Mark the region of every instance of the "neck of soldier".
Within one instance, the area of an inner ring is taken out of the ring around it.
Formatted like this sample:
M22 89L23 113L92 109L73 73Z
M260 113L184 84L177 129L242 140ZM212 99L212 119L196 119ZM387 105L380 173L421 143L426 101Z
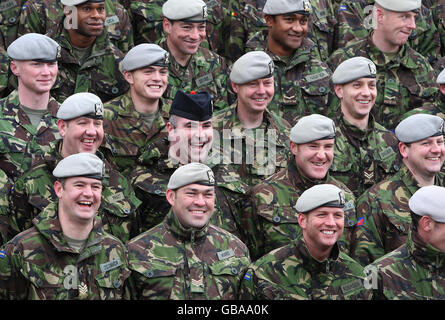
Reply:
M356 117L355 117L347 111L347 109L343 107L343 104L341 107L342 114L343 112L343 117L350 123L356 127L362 130L366 130L368 127L369 118L369 114L360 118Z
M18 94L20 103L25 106L31 109L38 110L45 110L48 108L48 104L50 96L50 91L44 93L32 91L20 84L20 80L19 79L18 90Z
M150 99L143 97L136 93L136 92L133 87L130 87L130 94L135 110L143 114L151 114L157 112L159 107L159 99Z
M384 53L396 53L400 49L399 45L389 43L385 40L385 36L382 30L378 28L373 31L372 36L372 40L374 44L378 49Z
M81 221L77 221L70 219L68 215L63 214L63 211L60 211L60 207L58 215L63 234L72 239L79 240L83 240L87 239L93 228L94 218L89 220Z
M238 102L237 109L237 115L244 129L252 129L257 128L261 125L262 121L263 123L264 111L258 112L254 112L244 107Z
M192 55L183 53L174 46L171 42L170 38L168 36L167 39L167 43L168 49L170 53L173 57L176 62L183 67L185 67L190 59Z
M430 186L435 184L435 173L427 174L423 174L414 169L409 162L405 159L403 159L404 164L405 164L419 185L421 187L426 186Z
M306 235L304 231L303 236L304 240L309 253L314 259L320 262L322 262L329 258L330 257L333 246L322 246L315 243L308 237Z
M270 36L268 36L267 43L268 49L274 54L280 57L289 57L293 55L296 50L292 48L287 47L277 42Z
M96 39L96 36L87 36L79 33L75 30L77 29L66 29L69 35L70 39L71 45L77 48L86 48L92 46Z

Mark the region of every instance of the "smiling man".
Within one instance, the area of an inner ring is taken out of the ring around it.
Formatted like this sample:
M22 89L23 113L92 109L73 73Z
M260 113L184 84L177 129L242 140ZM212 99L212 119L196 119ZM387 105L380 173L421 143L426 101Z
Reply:
M68 97L60 107L58 113L58 125L62 139L54 142L51 149L45 155L42 161L36 163L17 180L10 195L10 228L13 235L32 226L32 219L36 216L49 204L57 200L57 195L52 187L54 180L51 172L61 160L71 155L79 153L88 153L95 154L103 160L105 164L106 173L104 177L104 182L102 206L99 211L99 215L103 218L104 229L124 242L128 241L137 228L136 223L136 210L141 202L136 197L126 177L120 174L104 157L99 148L104 137L103 126L103 105L100 98L90 93L79 93Z
M145 43L132 48L126 55L122 62L123 75L130 86L129 91L105 104L104 121L105 138L104 143L105 148L111 152L111 156L119 171L125 173L133 169L137 158L140 156L145 146L156 140L168 121L168 113L169 107L162 96L168 86L168 52L157 45Z
M5 245L4 250L5 255L0 259L0 299L24 300L101 300L129 298L126 282L130 274L127 264L127 257L125 248L121 241L105 232L97 212L101 204L104 173L104 164L97 156L87 153L79 153L67 157L59 162L52 173L55 179L54 185L57 201L51 204L34 220L31 228L25 231ZM33 272L35 267L40 272Z
M394 129L401 119L403 114L415 108L422 107L426 108L434 104L438 89L436 84L434 71L426 58L410 47L407 41L416 30L415 18L421 6L421 0L375 0L374 28L369 34L367 38L351 43L347 46L336 51L330 56L328 63L333 71L342 62L353 57L360 56L368 58L375 63L377 71L377 95L375 106L372 110L375 120L389 130ZM340 101L334 100L331 107L335 111Z
M322 62L315 43L307 37L311 12L311 6L308 0L291 1L287 0L269 0L265 3L263 11L268 30L255 34L246 44L246 51L261 50L266 52L274 62L274 70L275 92L273 100L269 106L269 110L275 112L294 125L299 117L313 113L324 114L328 111L327 107L330 103L330 88L329 79L332 73L326 64Z
M397 148L398 142L394 134L376 122L371 112L375 102L377 93L376 65L370 60L363 57L355 57L342 62L334 72L332 79L334 84L334 89L341 102L340 106L341 114L334 120L337 126L333 165L330 170L331 175L348 186L357 198L367 189L378 182L397 172L401 164L397 154Z
M445 159L444 130L444 120L437 116L425 114L416 114L405 119L395 128L395 134L399 141L399 151L403 161L403 165L397 173L370 188L357 201L357 216L363 218L363 223L356 230L356 236L357 242L355 251L353 256L365 266L387 253L396 249L406 241L411 221L408 204L408 200L420 187L434 185L444 186L444 175L440 171Z
M0 135L2 142L2 147L0 151L0 167L12 181L16 179L31 166L33 161L38 161L49 148L50 143L60 137L56 124L56 116L59 105L55 99L51 96L50 91L56 81L58 73L58 64L57 60L60 56L60 46L53 40L46 36L32 33L23 36L14 41L8 48L7 52L10 59L10 70L18 79L18 88L0 101L1 108L0 117Z
M345 196L343 190L331 184L318 184L303 192L297 201L295 207L298 214L298 222L302 230L302 237L267 254L252 264L247 271L242 281L240 299L281 300L287 299L308 300L316 300L327 299L331 300L360 299L370 299L372 293L363 286L364 274L362 266L344 253L338 242L343 232Z
M250 203L246 207L246 212L254 211L250 215L259 219L258 229L251 231L255 234L256 246L251 250L251 255L254 259L274 249L282 246L300 237L301 233L301 228L298 223L298 219L292 204L296 202L304 191L317 184L332 184L343 190L346 196L346 203L344 208L345 216L345 232L340 241L345 251L349 250L350 239L355 223L355 198L352 192L342 183L330 176L328 171L334 161L335 125L332 120L322 115L315 114L300 119L290 132L290 149L293 157L289 160L287 167L267 178L261 183L254 186L250 195Z
M230 300L237 299L241 278L250 262L249 254L246 245L232 234L209 223L214 210L215 202L215 177L211 169L203 164L193 162L182 166L174 171L170 178L167 186L166 197L172 208L160 224L129 241L128 246L130 268L133 272L132 279L132 298L136 299L183 300Z

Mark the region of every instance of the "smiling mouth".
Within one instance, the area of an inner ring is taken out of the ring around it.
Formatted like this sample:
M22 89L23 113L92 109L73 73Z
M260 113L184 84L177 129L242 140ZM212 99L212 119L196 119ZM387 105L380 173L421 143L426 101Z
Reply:
M78 201L80 202L76 202L81 206L93 207L92 206L93 203L90 201Z

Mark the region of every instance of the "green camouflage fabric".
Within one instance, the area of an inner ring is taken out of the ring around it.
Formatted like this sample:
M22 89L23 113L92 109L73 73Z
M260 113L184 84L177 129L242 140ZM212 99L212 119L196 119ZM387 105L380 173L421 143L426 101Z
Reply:
M229 7L232 12L230 35L228 42L228 52L233 62L246 53L245 46L248 40L252 38L257 33L267 30L266 22L262 11L266 0L246 0L242 1L236 0L229 0ZM337 21L334 13L334 9L330 0L310 0L312 10L309 21L310 27L307 37L313 41L316 45L316 49L322 61L325 61L336 48L336 43L335 34Z
M17 37L19 25L19 19L22 7L26 0L6 0L0 2L0 33L1 37L0 42L0 49L6 50L7 48Z
M168 80L169 84L163 95L163 97L169 100L169 105L173 100L178 89L185 92L196 91L207 91L214 96L214 110L224 109L229 105L229 101L233 99L231 89L228 89L229 85L229 68L223 58L214 52L200 46L198 51L192 55L188 62L186 68L177 63L173 55L170 52L168 70L169 74ZM168 52L169 51L165 38L159 45Z
M426 243L420 238L418 234L411 229L408 235L407 242L397 249L375 261L370 267L375 267L378 275L377 288L374 292L374 299L403 300L441 300L445 299L445 275L444 271L445 261L445 254L431 245Z
M128 92L104 104L104 128L105 136L102 145L109 150L110 158L117 168L122 174L126 174L133 170L137 159L142 153L144 148L159 138L160 133L165 127L169 117L168 111L169 107L163 99L159 100L159 114L155 119L151 127L148 127L141 115L135 108L129 90Z
M349 252L352 234L356 223L355 198L352 192L342 183L327 174L324 180L314 181L307 178L300 172L295 163L294 156L289 162L288 167L278 172L252 188L249 201L245 206L245 211L257 216L259 229L252 231L256 240L255 247L251 249L251 253L252 259L258 258L274 249L281 247L302 236L302 231L298 221L298 214L295 208L295 205L298 199L304 191L317 184L332 184L344 191L346 204L344 208L345 216L345 228L342 236L339 241L344 251Z
M61 56L58 61L58 67L59 67L57 80L51 90L51 93L57 101L61 103L72 94L80 92L90 92L97 95L104 103L125 93L130 88L120 70L120 64L124 55L110 40L108 34L104 32L101 36L97 37L93 44L90 57L81 65L73 54L73 50L67 30L63 28L63 22L54 25L46 35L55 40L61 47Z
M411 222L410 211L408 204L409 199L420 187L418 183L413 176L407 167L404 164L399 171L391 177L375 185L366 191L357 201L357 215L358 219L363 219L361 225L357 226L354 238L354 250L351 256L365 266L371 263L375 260L396 249L400 246L405 243ZM439 172L435 179L435 185L444 186L444 174Z
M400 121L401 116L408 111L418 107L425 107L430 104L434 105L434 100L438 90L435 77L434 71L426 59L407 45L402 46L395 58L391 59L383 53L374 45L370 35L368 37L353 43L344 48L336 50L331 56L328 63L332 70L335 70L340 63L350 58L357 56L362 56L368 58L374 62L377 68L377 91L378 93L375 104L371 112L374 116L376 121L384 127L390 130L395 128ZM335 110L334 102L330 109Z
M96 216L93 229L89 235L85 248L81 252L69 246L62 230L58 217L57 203L52 203L37 217L33 221L33 227L17 235L2 248L0 259L0 300L109 300L130 299L127 282L131 272L128 268L127 253L121 241L103 231L100 219Z
M369 300L371 296L371 290L367 290L363 285L364 276L363 267L340 250L339 246L335 244L331 251L330 257L321 262L313 258L308 251L305 241L301 238L271 252L251 264L242 280L239 299L248 300L364 300Z
M366 38L373 29L372 14L372 10L375 0L343 0L338 8L337 15L338 24L337 28L338 36L337 48L342 48L347 46L351 43ZM416 28L411 34L407 42L410 47L428 59L429 63L432 65L440 58L441 54L440 52L441 46L438 29L434 21L433 10L428 9L424 4L416 17Z
M357 198L367 189L397 172L401 165L401 160L398 156L398 140L392 132L386 129L375 121L372 115L370 115L367 129L363 130L355 126L346 120L342 114L334 120L336 123L336 134L334 152L334 159L330 171L331 176L345 184L354 194Z
M130 10L136 45L142 43L158 43L162 39L164 35L162 23L163 18L162 13L162 6L167 0L141 0L139 1L131 1ZM221 0L204 0L207 6L207 12L208 14L206 26L206 40L201 43L201 46L211 50L221 56L227 57L225 50L226 40L230 32L230 12L223 5Z
M9 201L8 197L12 184L12 183L4 171L0 170L0 246L6 243L9 239L8 235L9 223Z
M184 228L171 210L162 223L131 240L127 245L129 260L129 265L132 272L131 279L132 299L167 300L232 300L237 298L241 279L250 262L249 254L245 245L237 238L225 230L209 224L200 229Z
M330 80L332 73L328 66L322 62L315 44L310 39L305 38L300 46L288 61L272 53L267 46L267 31L258 33L246 43L246 51L261 50L269 54L274 63L275 68L274 70L275 92L273 100L268 107L269 111L274 112L289 122L291 126L295 125L299 117L315 113L319 114L326 115L333 95Z
M28 0L25 4L20 15L20 22L18 30L18 36L28 33L36 33L45 34L49 32L53 26L63 20L64 16L63 9L64 5L60 1L46 0ZM133 32L129 15L126 9L116 0L104 0L106 14L105 29L108 34L110 41L124 53L128 52L134 45Z
M56 116L59 105L51 96L48 103L48 112L42 118L37 128L32 125L30 119L20 107L20 103L17 89L6 97L0 100L0 137L1 141L0 146L0 169L6 173L11 180L15 180L27 170L33 163L42 159L44 155L50 148L50 143L61 138L56 122L57 120Z
M59 140L41 162L37 163L16 180L11 190L9 198L10 214L10 234L14 235L27 229L32 226L32 219L38 215L47 205L58 200L53 187L56 179L52 173L59 161L63 159L61 155L62 140ZM101 206L98 211L103 223L104 230L109 233L118 238L125 244L131 238L138 234L137 215L137 210L141 202L136 198L135 194L126 177L122 175L116 170L112 168L108 161L103 157L102 153L99 151L95 154L105 162L105 173L103 185Z
M5 97L12 91L12 87L10 88L8 87L9 83L9 65L10 61L6 52L6 50L1 47L1 39L0 42L0 98L4 98Z
M430 10L433 16L433 19L435 24L437 28L437 34L439 35L440 39L440 56L443 57L445 56L445 1L443 0L434 0L434 4L430 4ZM423 1L423 5L426 6L428 5L427 1Z
M237 101L229 107L213 114L212 120L214 129L216 130L213 140L213 151L209 161L216 163L229 164L234 168L246 185L255 185L287 165L290 128L291 128L287 121L270 112L266 109L263 115L263 122L258 128L252 129L244 129L237 115Z
M175 163L168 157L168 152L169 144L166 138L162 138L151 145L141 156L135 169L131 174L130 181L135 191L136 195L142 202L139 215L140 223L142 227L141 232L148 230L162 222L171 207L166 198L166 192L168 183L171 175L181 164ZM247 184L243 183L240 177L230 165L215 165L210 163L208 164L214 173L216 182L215 195L215 209L210 221L214 225L228 231L244 241L248 241L245 227L249 225L249 217L242 215L243 196L247 193L249 188Z

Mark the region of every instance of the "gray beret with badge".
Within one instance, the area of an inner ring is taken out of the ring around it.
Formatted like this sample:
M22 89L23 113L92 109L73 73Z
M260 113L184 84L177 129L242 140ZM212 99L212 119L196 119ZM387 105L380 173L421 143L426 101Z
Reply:
M420 0L375 0L375 4L376 3L385 9L392 11L399 12L404 12L415 11L420 9L422 4Z
M343 191L336 186L331 184L320 184L312 187L303 192L299 198L296 203L295 208L298 213L305 213L320 207L329 207L344 208L345 202L345 196Z
M305 15L309 15L311 11L311 5L309 0L267 0L265 4L263 9L263 13L269 15L278 15L290 13L297 13Z
M104 0L61 0L61 2L63 5L70 6L74 6L88 2L96 3L100 3L106 1Z
M290 141L291 141L297 144L302 144L318 140L331 139L335 138L335 125L333 121L329 118L322 115L317 114L313 114L308 116L303 117L295 124L291 130L290 135Z
M436 80L436 83L441 84L445 84L445 69L441 71Z
M376 66L370 59L363 57L353 57L341 63L335 70L332 77L333 84L345 84L360 78L376 78L377 71Z
M142 43L132 48L125 56L122 62L122 67L123 71L130 71L152 65L164 67L168 65L168 59L169 53L165 50L156 44Z
M440 136L444 134L444 120L438 116L426 114L415 114L403 120L399 123L395 129L395 134L399 141L405 143L409 143L419 141L427 138L436 136Z
M445 223L445 188L443 187L432 185L434 186L426 186L422 187L415 192L411 197L408 204L411 211L417 215L422 216L427 215L431 217L435 222Z
M244 84L257 79L268 78L272 76L274 71L274 65L273 61L268 54L263 51L252 51L247 53L242 56L233 64L231 73L230 74L230 79L233 83L240 84Z
M103 103L99 97L94 94L86 92L80 92L82 93L77 93L70 96L61 104L57 113L57 119L68 120L83 116L86 117L96 119L103 119L104 111Z
M209 186L215 186L215 178L213 172L207 165L201 163L193 162L188 164L187 164L180 167L174 171L169 180L167 187L168 189L175 190L184 186L191 184L199 184Z
M78 153L69 156L61 160L53 171L53 175L57 178L79 177L79 176L92 178L102 180L104 173L104 164L102 160L94 154L88 153Z
M189 22L202 22L207 21L207 17L208 15L207 10L207 6L205 2L201 0L167 0L162 7L162 15L170 20L179 20Z
M17 39L11 43L7 49L7 53L10 58L16 60L29 60L47 62L56 62L60 55L60 48L59 44L52 39L44 35L35 33L27 33Z

